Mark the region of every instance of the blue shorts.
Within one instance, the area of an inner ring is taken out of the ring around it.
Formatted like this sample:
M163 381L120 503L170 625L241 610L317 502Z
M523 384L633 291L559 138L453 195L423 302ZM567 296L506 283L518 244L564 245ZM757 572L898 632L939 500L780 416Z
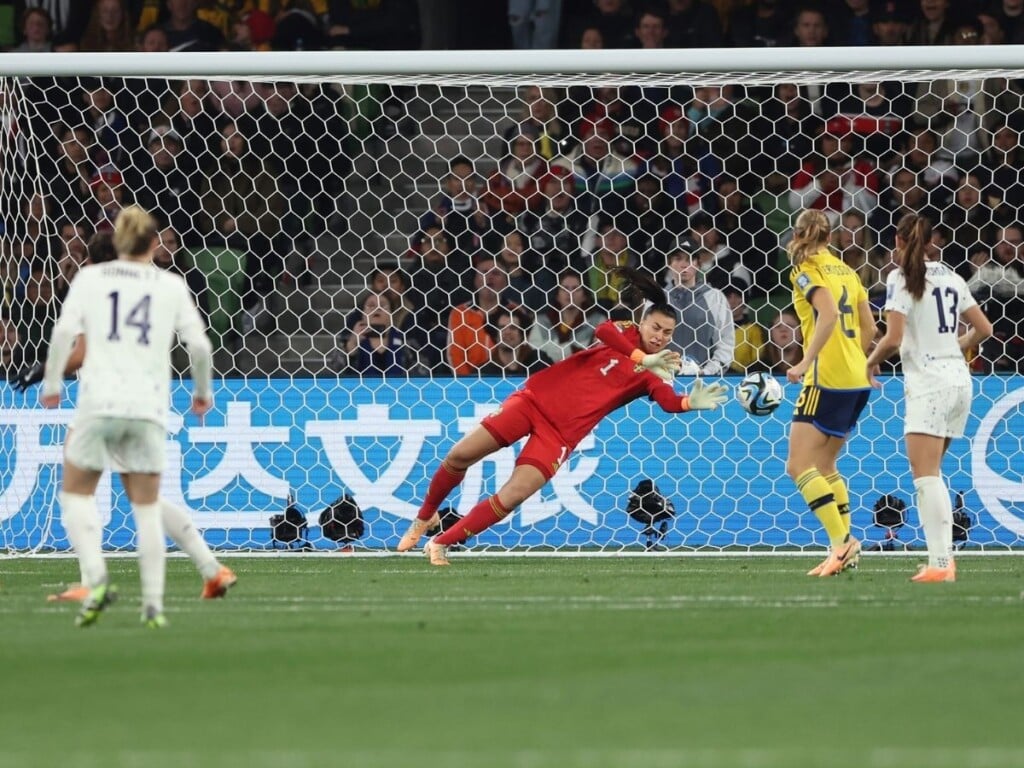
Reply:
M793 422L809 422L823 433L838 437L846 437L855 426L870 397L870 390L836 390L824 389L814 385L804 385L794 406Z

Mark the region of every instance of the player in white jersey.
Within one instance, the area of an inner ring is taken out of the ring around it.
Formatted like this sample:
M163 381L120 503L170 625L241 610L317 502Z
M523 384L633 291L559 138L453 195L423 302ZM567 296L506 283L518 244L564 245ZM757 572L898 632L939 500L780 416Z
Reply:
M962 437L970 410L972 382L963 352L991 335L993 327L968 290L964 280L941 262L929 258L927 249L931 239L931 223L917 214L906 214L898 223L894 260L899 268L890 273L887 282L887 331L868 358L867 365L873 386L880 386L876 377L880 364L898 350L902 359L905 393L905 439L916 491L916 499L930 559L911 580L921 583L955 582L956 572L952 543L952 507L949 491L941 474L941 463L953 437ZM961 320L969 326L967 333L960 334Z
M101 545L101 528L93 496L102 471L116 461L121 469L136 521L144 623L152 627L164 626L163 603L165 543L158 500L160 476L164 467L164 444L171 372L170 351L176 333L189 349L194 387L192 411L200 417L211 408L211 349L203 323L183 279L154 266L151 259L159 242L155 220L135 205L120 212L113 228L118 260L84 268L74 278L54 329L45 369L41 402L46 408L59 405L62 378L76 337L82 334L89 352L81 369L79 392L73 427L66 444L61 506L63 523L81 566L90 593L76 618L79 626L90 626L117 594L108 581Z

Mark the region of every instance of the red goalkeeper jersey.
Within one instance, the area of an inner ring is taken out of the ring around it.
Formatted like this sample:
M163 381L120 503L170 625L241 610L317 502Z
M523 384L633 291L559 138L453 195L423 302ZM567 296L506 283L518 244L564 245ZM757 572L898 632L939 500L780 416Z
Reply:
M640 346L640 333L634 324L605 321L596 330L597 344L579 352L529 377L523 388L530 393L536 406L560 432L570 450L581 440L609 413L644 395L655 401L667 412L684 412L683 398L671 385L630 359L629 354Z

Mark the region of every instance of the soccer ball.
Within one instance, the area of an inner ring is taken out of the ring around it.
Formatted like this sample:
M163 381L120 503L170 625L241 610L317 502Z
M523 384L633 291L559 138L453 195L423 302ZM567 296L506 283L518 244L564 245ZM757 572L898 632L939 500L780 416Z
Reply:
M746 411L756 416L765 416L773 412L781 403L783 399L783 391L781 385L772 375L761 372L747 374L736 388L736 396Z

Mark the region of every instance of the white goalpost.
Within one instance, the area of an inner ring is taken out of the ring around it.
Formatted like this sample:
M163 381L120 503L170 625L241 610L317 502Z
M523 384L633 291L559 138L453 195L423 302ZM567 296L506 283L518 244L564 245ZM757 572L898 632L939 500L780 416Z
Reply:
M705 375L735 384L747 370L782 372L800 341L792 320L784 249L794 215L803 207L820 207L835 222L835 251L860 272L875 308L881 309L895 221L910 209L932 217L943 259L963 274L997 327L997 338L970 353L976 391L966 439L954 441L943 469L959 507L959 545L981 552L1014 552L1024 542L1024 476L1020 471L1024 354L1024 171L1024 46L685 50L3 54L0 58L0 268L3 365L9 378L41 359L66 287L120 207L134 201L155 213L162 226L161 264L185 275L211 328L217 376L215 409L201 425L187 414L189 383L175 383L163 496L189 511L213 548L238 551L393 550L447 449L521 384L525 373L591 343L594 323L636 310L610 270L625 263L659 274L683 242L711 287L731 299L738 331L730 361ZM711 415L669 416L642 399L611 415L582 443L543 492L467 546L484 553L732 553L819 550L826 543L784 470L788 422L797 388L787 384L785 404L768 417L754 418L733 402ZM68 379L68 395L58 410L41 409L37 390L0 382L0 553L63 552L69 545L54 511L63 440L76 386ZM839 462L850 488L854 533L878 549L923 548L902 441L902 376L892 367ZM513 445L474 467L449 501L451 522L510 474L519 448ZM98 490L108 551L133 550L134 532L124 493L115 479ZM355 497L365 527L325 537L320 514L346 492ZM627 514L632 491L647 478L660 492ZM893 497L907 504L898 525L880 525ZM497 297L492 310L474 313L488 289Z

